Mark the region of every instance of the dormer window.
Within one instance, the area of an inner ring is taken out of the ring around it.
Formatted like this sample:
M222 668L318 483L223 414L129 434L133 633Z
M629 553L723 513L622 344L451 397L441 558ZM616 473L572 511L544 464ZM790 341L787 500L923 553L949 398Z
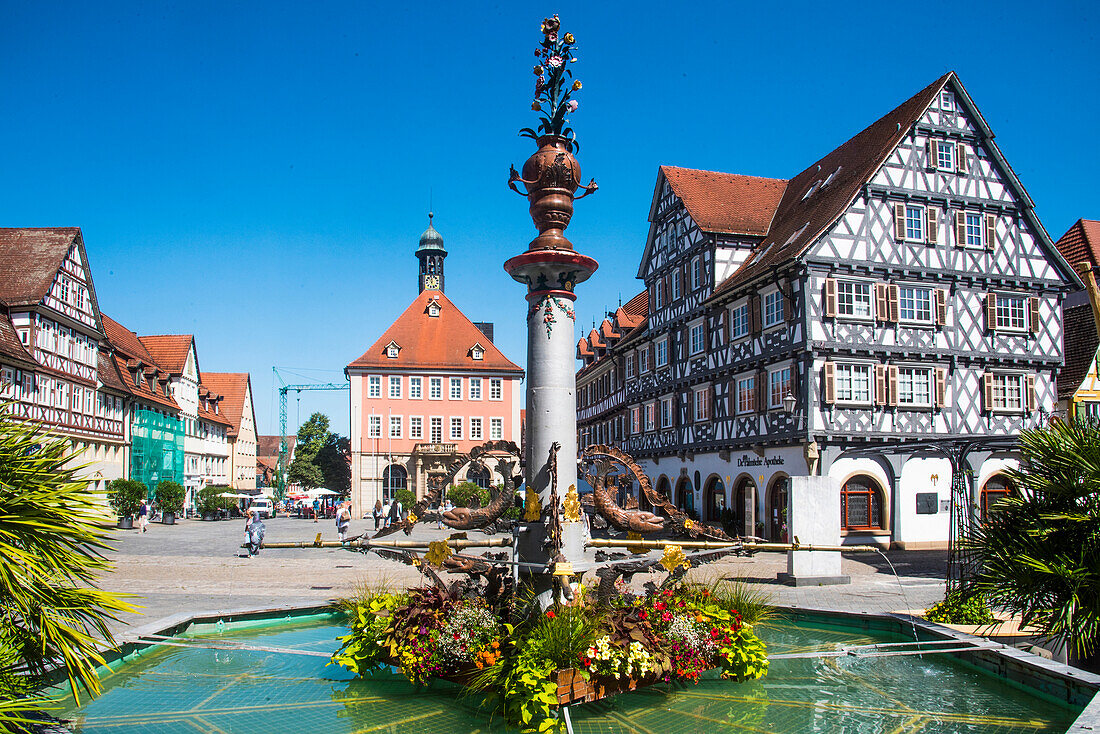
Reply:
M484 350L480 344L475 344L470 351L470 355L473 360L483 360L484 354Z
M434 318L440 315L441 308L437 302L434 301L429 304L427 311L429 316Z
M386 347L385 351L387 358L392 359L396 359L399 355L400 348L395 342L391 341Z

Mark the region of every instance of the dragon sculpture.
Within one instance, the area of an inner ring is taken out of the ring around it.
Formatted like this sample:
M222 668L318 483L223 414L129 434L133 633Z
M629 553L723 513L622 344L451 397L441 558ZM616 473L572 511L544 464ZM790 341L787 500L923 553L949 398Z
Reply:
M607 485L609 474L613 468L612 462L604 457L594 460L595 477L588 480L592 487L596 511L608 521L612 526L621 531L631 531L641 533L652 533L663 529L665 519L652 513L638 510L628 511L616 504Z
M507 509L513 506L516 493L517 481L522 483L522 478L513 474L516 465L515 461L500 460L497 467L505 477L503 488L490 502L485 508L456 507L442 514L442 519L444 524L453 529L464 530L484 528L499 519Z

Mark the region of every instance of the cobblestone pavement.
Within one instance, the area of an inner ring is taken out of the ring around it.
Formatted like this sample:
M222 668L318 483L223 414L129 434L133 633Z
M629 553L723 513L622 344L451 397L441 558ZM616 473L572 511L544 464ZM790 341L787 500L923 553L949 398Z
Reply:
M125 625L143 625L176 613L263 608L291 604L321 603L354 593L356 585L386 583L400 587L419 584L420 574L411 567L370 554L337 549L266 549L252 559L236 556L243 537L243 520L208 522L189 520L170 526L153 523L146 532L116 530L117 543L108 555L116 562L115 572L104 577L101 585L108 590L133 594L132 602L142 607L137 614L128 615L114 629L123 633ZM924 608L943 597L947 552L894 551L887 553L899 575L896 579L883 557L874 553L844 554L842 572L853 579L850 585L793 588L776 583L776 574L786 569L785 553L760 553L753 557L732 557L692 570L694 579L739 578L770 594L776 605L872 613ZM266 542L312 540L319 531L325 540L336 540L334 521L279 517L267 520ZM440 539L452 531L437 529L434 523L421 523L414 529L413 539ZM373 530L373 520L352 522L350 535ZM634 584L644 583L646 576L636 576Z

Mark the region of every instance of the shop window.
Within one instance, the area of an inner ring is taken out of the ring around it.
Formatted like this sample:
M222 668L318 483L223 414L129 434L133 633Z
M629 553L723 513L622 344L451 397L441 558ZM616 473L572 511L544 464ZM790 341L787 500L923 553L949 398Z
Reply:
M882 493L875 481L869 477L863 475L850 478L843 486L841 494L841 521L843 530L872 530L883 529L883 504Z

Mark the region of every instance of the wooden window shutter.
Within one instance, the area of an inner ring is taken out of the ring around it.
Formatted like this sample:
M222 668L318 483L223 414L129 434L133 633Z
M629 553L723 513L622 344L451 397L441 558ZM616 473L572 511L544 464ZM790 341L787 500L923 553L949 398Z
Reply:
M750 299L749 307L750 327L752 335L758 335L761 330L761 324L762 320L760 311L761 307L760 297L754 294Z
M992 332L996 330L997 326L997 297L996 293L988 293L986 296L985 310L987 331Z
M888 285L877 282L874 287L875 295L875 312L876 320L881 321L888 321L889 317L888 298Z
M934 370L934 407L941 408L945 406L946 390L946 369L942 367L936 367Z
M651 342L648 347L649 353L649 365L651 370L656 370L655 351L655 344Z
M835 404L836 400L835 369L835 363L827 361L824 364L823 374L824 378L824 402L827 404Z
M934 170L937 164L936 145L934 138L929 137L926 141L925 147L926 159L926 169L930 170Z
M672 276L673 275L669 274L664 277L665 282L664 291L664 303L666 304L671 303L672 289Z
M958 173L967 173L968 171L967 147L962 143L958 143L956 147L956 165Z
M1028 297L1029 315L1029 331L1033 334L1037 334L1039 330L1039 297Z
M906 229L906 220L905 205L902 203L894 203L894 217L895 239L901 241L905 239Z
M826 278L824 285L824 301L823 308L825 317L831 318L836 316L837 308L837 282L835 278Z
M762 414L767 412L768 408L768 401L769 393L767 372L763 370L758 370L755 378L757 391L756 391L757 411Z
M876 364L874 367L874 403L881 406L887 404L887 386L886 365Z
M955 246L962 247L966 245L966 213L963 211L958 211L955 215Z
M889 321L897 323L899 319L899 287L896 285L888 285L888 292Z
M989 372L985 372L982 376L983 409L987 412L991 412L993 409L993 373Z
M888 382L888 404L895 407L898 403L898 367L894 365L887 366Z
M938 244L939 239L938 230L940 211L937 207L928 206L926 209L926 239L929 244Z
M796 313L794 291L793 286L788 282L787 287L783 292L783 304L785 321L789 323L794 321Z
M935 324L938 326L944 326L946 323L946 300L947 292L943 289L934 289L933 292L935 312Z
M738 408L737 402L738 398L737 391L737 378L731 378L728 387L728 416L732 416L736 415Z
M715 405L717 393L716 386L713 384L706 389L707 411L708 418L712 420L715 418Z
M1026 409L1028 413L1034 412L1038 406L1038 398L1036 390L1035 375L1024 375L1024 394Z
M985 249L990 251L994 249L996 242L996 216L991 214L986 214L984 219L985 227Z
M711 348L710 343L710 323L709 316L705 315L704 316L702 324L703 338L703 354L709 353Z

